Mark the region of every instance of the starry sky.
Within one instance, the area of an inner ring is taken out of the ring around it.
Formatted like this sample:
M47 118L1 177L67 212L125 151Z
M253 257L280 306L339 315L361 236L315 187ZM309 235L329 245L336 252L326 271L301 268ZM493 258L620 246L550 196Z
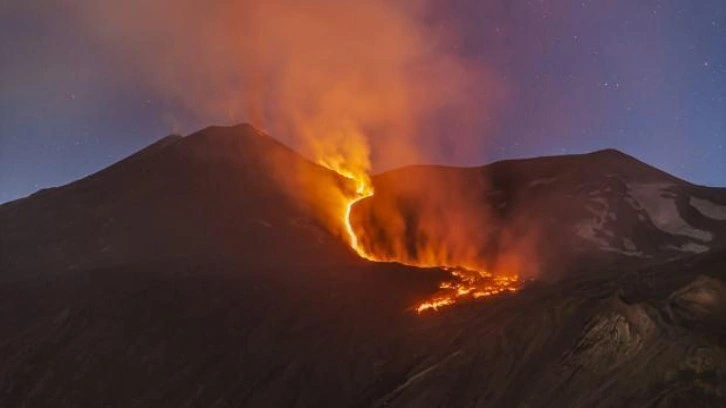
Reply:
M480 61L507 86L507 101L500 110L483 112L479 120L488 123L485 146L463 161L449 164L474 165L501 159L584 152L614 147L686 180L705 185L726 187L726 0L501 1L463 0L454 2L442 1L435 4L435 24L453 28L458 34L454 52L471 61ZM25 196L41 188L61 185L99 170L170 133L188 133L210 124L188 115L184 109L127 76L119 76L105 44L79 28L72 16L76 1L60 2L11 0L0 7L0 203Z

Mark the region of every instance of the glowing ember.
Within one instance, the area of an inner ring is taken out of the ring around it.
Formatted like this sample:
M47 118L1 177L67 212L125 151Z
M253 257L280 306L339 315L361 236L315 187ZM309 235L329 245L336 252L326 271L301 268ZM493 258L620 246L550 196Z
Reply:
M444 306L451 305L459 301L467 299L475 299L507 292L512 292L518 289L520 282L517 276L496 276L478 272L460 269L449 269L449 271L456 280L441 283L439 290L431 299L423 302L417 306L416 311L420 313L430 310L435 311Z
M425 311L430 310L437 311L441 307L451 305L455 302L453 298L445 297L447 298L439 298L433 299L429 301L424 302L418 305L416 308L417 313L421 313Z

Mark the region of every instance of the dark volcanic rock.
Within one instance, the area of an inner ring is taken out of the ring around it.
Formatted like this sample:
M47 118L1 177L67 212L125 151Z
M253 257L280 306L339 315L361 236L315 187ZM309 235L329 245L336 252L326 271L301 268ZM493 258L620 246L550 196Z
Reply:
M354 206L353 219L357 229L375 237L373 248L375 253L397 254L396 248L408 248L408 257L417 259L416 246L424 240L447 244L463 235L468 254L474 248L478 258L486 259L490 270L508 269L507 258L530 258L538 261L519 267L521 273L554 280L568 274L586 272L593 264L597 270L605 264L641 265L726 247L726 189L697 186L676 178L615 150L602 150L590 154L503 161L476 168L461 168L430 166L414 166L392 171L373 177L376 194ZM394 223L389 221L392 214L404 214Z
M0 238L2 278L51 269L57 272L123 264L129 261L158 260L174 258L243 260L252 265L296 264L303 263L357 264L359 260L344 244L327 233L305 199L306 186L296 176L297 171L315 174L321 186L344 182L337 175L309 162L294 152L248 125L227 128L211 127L187 137L167 137L119 163L86 178L62 187L43 190L29 197L0 206ZM269 160L286 163L286 174L272 169Z
M395 197L406 172L425 173L427 177L461 178L465 184L481 186L471 190L471 200L493 194L505 207L483 202L505 223L512 213L556 217L557 235L568 235L584 252L554 284L539 279L518 292L459 305L434 314L416 315L409 307L434 289L443 272L361 261L323 227L313 202L306 201L302 185L279 188L301 169L317 177L316 186L345 182L250 127L211 128L184 138L170 137L86 179L0 206L0 407L29 407L330 406L469 407L554 406L607 407L618 406L723 406L726 400L726 254L723 248L723 190L691 186L611 150L590 155L498 163L480 169L410 168L382 175L374 180L382 199ZM289 164L290 174L271 172L266 160L273 156ZM633 258L638 262L614 261L598 252ZM563 209L545 205L569 194ZM600 211L617 214L599 223ZM617 246L627 237L636 248ZM589 222L591 235L575 226Z

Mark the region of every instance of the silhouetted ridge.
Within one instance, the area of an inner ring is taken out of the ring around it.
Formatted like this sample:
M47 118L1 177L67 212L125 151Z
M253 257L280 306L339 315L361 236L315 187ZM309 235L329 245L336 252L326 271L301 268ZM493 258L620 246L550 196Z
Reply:
M305 185L297 173L303 172L324 191L325 186L335 187L344 181L328 170L316 165L250 125L209 127L185 137L173 136L164 138L111 166L81 180L0 207L1 244L8 255L1 260L6 271L39 267L84 268L123 263L130 259L163 259L179 257L230 258L257 265L280 263L320 264L360 262L343 242L332 236L322 225L319 210L313 208ZM277 256L282 250L284 257Z
M561 277L574 271L583 272L586 264L640 263L647 259L672 258L726 246L726 224L718 219L726 206L726 190L694 186L613 148L583 154L504 160L480 167L410 166L373 176L376 194L353 208L353 224L368 236L377 237L370 244L373 252L391 256L404 247L408 258L417 258L416 243L425 240L444 246L450 231L477 238L477 246L465 250L487 261L487 269L499 269L500 257L518 236L532 236L529 253L537 262L527 262L539 277ZM397 223L381 222L392 209L401 216ZM467 214L462 222L457 214ZM705 213L694 206L706 207ZM397 231L406 231L404 237Z
M726 190L692 186L617 151L505 161L474 168L412 166L373 177L376 193L352 207L356 232L372 232L383 254L403 230L408 248L440 238L439 226L456 233L492 266L530 266L539 273L514 293L469 300L432 314L416 315L412 306L433 295L445 274L438 268L423 269L362 261L316 217L347 182L248 125L207 128L186 137L170 136L87 178L0 206L0 407L86 407L107 406L384 407L461 406L512 407L726 406ZM529 246L502 257L522 236Z

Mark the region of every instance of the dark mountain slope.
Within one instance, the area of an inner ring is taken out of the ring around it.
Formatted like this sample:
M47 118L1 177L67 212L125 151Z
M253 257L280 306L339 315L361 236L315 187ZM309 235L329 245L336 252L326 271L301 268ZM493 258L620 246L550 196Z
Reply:
M646 264L656 260L671 259L726 246L726 189L697 186L676 178L615 150L605 150L589 154L503 161L476 168L460 168L429 166L414 166L388 172L373 178L377 194L355 206L353 214L357 228L376 237L374 248L377 253L396 253L394 247L409 247L409 256L415 258L416 244L425 240L450 242L459 236L465 237L464 244L475 249L480 259L488 259L490 269L508 269L508 258L531 258L532 265L519 265L521 273L546 278L561 277L569 271L582 271L593 265L598 268L604 264ZM401 221L406 234L399 234L399 224L376 220L386 220L386 213L405 214Z
M232 264L150 263L84 271L3 287L0 303L3 319L0 347L0 406L141 406L286 406L505 407L722 406L726 398L726 255L723 251L634 272L613 271L596 279L581 277L556 284L531 286L514 295L492 298L421 316L405 309L423 291L414 275L381 266L367 270L329 270L329 280L291 280L289 275L249 269L244 273Z
M377 401L380 405L399 406L570 406L593 407L636 406L721 406L726 398L726 274L726 252L720 251L630 272L613 271L598 278L577 277L552 286L533 287L507 299L493 299L465 308L447 310L424 324L414 336L429 344L422 354L426 356L398 387Z
M375 178L379 196L361 203L361 212L376 199L389 199L405 191L400 174L425 172L430 183L460 179L472 195L462 197L508 223L515 215L563 217L558 222L538 224L549 237L569 236L594 253L613 253L618 233L625 231L644 255L635 262L568 262L559 256L563 278L553 284L541 279L514 293L457 305L438 313L416 315L410 306L434 290L442 272L361 261L322 227L313 200L307 200L289 174L271 172L266 159L277 155L294 175L301 169L332 183L345 182L248 126L229 128L211 128L184 138L168 138L118 164L78 182L0 206L0 406L67 407L292 406L501 407L723 406L726 399L726 252L719 247L722 190L694 187L669 177L667 186L643 190L632 183L662 183L664 175L648 168L634 175L621 173L631 159L614 152L497 164L479 169L408 168ZM567 222L594 222L599 216L588 209L595 197L617 215L596 226L605 243L569 231ZM686 232L685 239L700 242L692 229L713 233L708 250L700 253L664 248ZM636 221L628 230L614 229L631 210ZM680 218L663 217L653 208L666 208L671 216L674 205ZM611 210L612 203L630 207L636 200L643 209ZM441 204L448 199L412 194ZM650 233L655 250L646 254Z
M346 182L333 173L311 163L273 139L246 125L228 128L212 127L186 137L169 137L110 167L86 178L62 187L43 190L29 197L0 206L0 223L3 231L0 237L2 279L23 271L81 269L122 264L128 261L155 260L181 257L243 260L250 265L263 265L309 263L358 263L357 257L323 228L314 204L306 194L307 186L296 174L304 172L314 178L317 185L333 187ZM284 170L273 171L270 160L287 163Z

